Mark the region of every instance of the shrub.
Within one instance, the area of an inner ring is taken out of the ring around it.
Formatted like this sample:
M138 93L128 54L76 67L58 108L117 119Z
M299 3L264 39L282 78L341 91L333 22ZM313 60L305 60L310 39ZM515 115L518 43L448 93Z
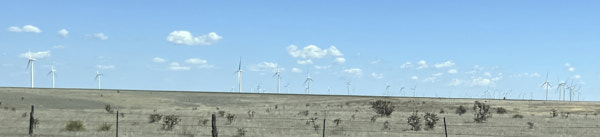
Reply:
M417 113L419 112L417 111L418 112L413 112L413 113L408 119L408 123L411 127L411 130L418 131L421 129L420 117L419 117Z
M235 115L233 114L227 114L226 119L227 117L228 124L231 124L235 119Z
M355 115L357 114L352 114L354 115L351 115L352 120L355 120L356 116Z
M316 124L315 121L319 118L315 117L311 117L313 118L309 118L306 122L306 125L314 124L312 125Z
M245 135L247 131L248 130L246 130L243 128L238 128L237 132L239 137L241 137L245 136Z
M105 110L109 113L111 114L114 113L114 109L113 111L112 106L107 104L106 106L105 104Z
M478 101L475 101L475 103L473 107L474 113L474 121L478 123L481 123L485 121L493 115L489 112L490 106L485 104Z
M224 111L218 111L219 116L221 117L225 117L226 112Z
M22 116L21 114L22 118L28 117L27 116L27 112L23 112L25 113L22 113Z
M533 129L534 125L535 124L531 122L527 122L527 124L529 127L529 129Z
M425 124L427 128L426 128L427 130L432 129L434 129L435 125L439 119L436 114L432 113L429 113L429 112L425 114L424 119L426 123Z
M85 131L85 128L83 124L83 121L79 120L75 121L68 121L66 124L65 128L61 130L73 132L81 131Z
M123 119L125 117L125 113L120 113L120 115Z
M523 117L523 115L517 114L516 114L511 117L513 118L517 118L522 119Z
M439 110L441 111L438 113L442 114L445 113L444 109L443 108Z
M163 120L164 124L163 122L163 130L171 130L175 127L174 126L178 124L181 120L179 117L180 116L172 115L168 115L170 116L165 116L165 118Z
M507 110L502 107L498 107L497 109L496 107L496 113L499 114L503 114L507 113Z
M371 122L376 122L376 121L378 117L377 115L371 117Z
M394 110L394 107L391 101L378 100L374 102L371 102L372 107L376 113L383 116L387 116L389 117Z
M299 115L308 116L309 115L309 111L307 110L303 111L301 111L297 114Z
M150 123L153 123L158 122L162 119L163 115L157 114L151 114L149 117Z
M11 111L16 111L16 109L17 108L13 107L12 106Z
M341 122L342 120L339 118L338 118L333 121L337 127Z
M103 124L96 130L99 131L110 131L112 124L106 123L108 122L103 122Z
M249 117L249 118L253 118L256 112L251 110L247 112Z
M461 105L456 109L455 113L458 114L459 114L459 116L466 113L467 109L463 106Z
M205 120L200 120L199 123L200 123L205 126L207 125L205 124L209 123L207 122L211 120L207 119L203 119Z
M556 109L552 109L551 112L551 116L553 117L557 117L558 115L558 113Z
M391 128L390 127L391 123L390 125L389 121L386 120L383 124L383 126L384 126L382 130L390 130Z

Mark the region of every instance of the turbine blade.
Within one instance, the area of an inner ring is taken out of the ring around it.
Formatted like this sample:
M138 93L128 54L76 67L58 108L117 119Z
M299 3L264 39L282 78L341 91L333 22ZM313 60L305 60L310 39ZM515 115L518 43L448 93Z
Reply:
M29 60L27 65L26 69L29 68L30 64L31 64L31 60Z

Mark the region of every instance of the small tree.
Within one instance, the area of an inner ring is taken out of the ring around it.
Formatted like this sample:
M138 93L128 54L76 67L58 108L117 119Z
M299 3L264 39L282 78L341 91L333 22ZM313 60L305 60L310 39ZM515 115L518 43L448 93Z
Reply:
M168 115L170 116L165 116L165 118L163 120L164 124L163 122L163 130L171 130L175 127L174 126L178 124L181 120L179 117L180 116L172 115Z
M386 116L389 117L392 113L393 112L395 107L393 105L391 101L379 100L378 100L374 102L371 102L372 107L376 113L382 116Z
M225 117L226 112L224 111L218 111L219 116L221 117Z
M425 124L427 128L425 129L427 130L434 129L435 125L439 119L436 114L432 113L429 113L429 112L425 114L424 119L426 123Z
M411 127L411 130L415 131L419 131L421 128L420 118L417 113L419 112L417 110L416 112L412 112L414 113L408 118L408 123Z
M248 130L246 130L243 128L238 128L237 132L239 137L241 137L245 136L245 135L247 131Z
M75 121L68 121L66 124L65 128L64 128L61 130L73 132L81 131L85 131L85 128L83 124L83 121L79 120Z
M475 103L473 107L474 113L474 118L475 122L480 123L484 122L485 121L493 115L489 112L490 106L485 104L478 101L475 101Z
M337 127L341 122L342 120L339 118L338 118L333 121Z
M159 122L162 118L163 116L159 114L151 114L149 117L150 123L152 123Z
M231 124L235 119L235 115L233 114L227 114L226 119L227 117L228 124Z
M529 129L533 129L534 125L535 124L531 122L527 122L527 123L529 127Z
M109 113L111 114L114 113L114 109L113 111L112 106L107 104L106 106L105 104L105 110Z
M459 116L466 113L467 110L464 106L460 105L456 110L456 112L454 113L459 114Z

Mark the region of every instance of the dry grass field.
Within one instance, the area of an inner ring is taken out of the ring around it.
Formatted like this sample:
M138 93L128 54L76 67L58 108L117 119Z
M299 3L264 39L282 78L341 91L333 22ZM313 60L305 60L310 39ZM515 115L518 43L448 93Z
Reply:
M105 106L110 105L113 110L123 113L119 118L119 137L144 137L191 136L200 137L211 136L211 115L216 113L219 136L225 137L240 136L257 137L322 137L324 117L326 119L325 136L332 137L344 136L355 137L418 136L416 137L444 136L443 117L446 119L448 135L453 137L464 136L519 136L528 137L532 136L547 137L573 136L582 137L586 136L595 137L600 136L600 119L597 115L600 111L600 102L570 102L515 100L425 98L392 97L274 94L193 92L122 90L105 90L83 89L58 89L0 88L0 137L28 136L28 130L30 106L35 105L35 116L40 122L34 131L36 136L105 136L110 137L115 135L116 114L107 112ZM416 109L422 121L425 112L435 113L440 118L434 129L415 131L407 124L408 118ZM396 110L388 117L382 116L373 121L372 117L377 115L371 107L371 103L377 100L391 101ZM483 102L491 107L492 117L482 123L475 123L473 107L475 101ZM163 130L163 121L150 123L151 114L176 115L182 120L171 130ZM85 131L65 131L66 123L72 120L82 120ZM569 112L569 117L560 116L552 117L550 112L555 108L558 113ZM467 108L467 112L462 115L455 114L455 109L461 105ZM104 122L112 124L108 131L99 131ZM495 113L498 106L508 110L505 114ZM512 118L516 114L524 116L522 118ZM229 123L227 115L234 116ZM339 126L333 121L339 119ZM527 122L533 123L531 129ZM442 108L446 113L439 113ZM248 112L255 112L252 117ZM316 119L313 124L310 119ZM383 125L387 122L387 128Z

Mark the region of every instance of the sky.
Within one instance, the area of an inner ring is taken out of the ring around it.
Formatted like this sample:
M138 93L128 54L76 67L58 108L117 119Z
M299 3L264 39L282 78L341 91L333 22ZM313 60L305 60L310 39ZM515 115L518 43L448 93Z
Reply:
M564 82L580 93L573 100L600 101L600 38L600 10L598 1L423 1L213 1L50 1L7 0L0 3L0 87L31 87L30 70L27 65L29 54L34 58L34 87L45 88L52 87L50 72L52 64L56 70L55 87L60 88L97 88L96 71L101 72L101 89L127 89L238 92L237 71L241 57L242 65L242 92L277 93L277 79L273 76L278 67L281 72L281 93L306 94L305 81L309 72L312 79L311 94L357 95L386 96L388 84L391 96L477 98L544 99L546 90L541 83L549 80L549 100L558 100L557 85ZM349 91L347 82L351 83Z

